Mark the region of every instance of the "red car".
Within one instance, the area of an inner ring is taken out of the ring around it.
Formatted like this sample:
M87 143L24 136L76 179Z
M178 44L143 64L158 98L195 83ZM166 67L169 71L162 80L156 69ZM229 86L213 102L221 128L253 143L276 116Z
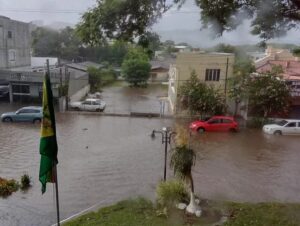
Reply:
M189 127L191 130L196 131L200 133L202 133L206 131L227 131L236 132L238 129L238 124L234 119L233 117L225 116L214 116L206 120L200 120L192 122Z

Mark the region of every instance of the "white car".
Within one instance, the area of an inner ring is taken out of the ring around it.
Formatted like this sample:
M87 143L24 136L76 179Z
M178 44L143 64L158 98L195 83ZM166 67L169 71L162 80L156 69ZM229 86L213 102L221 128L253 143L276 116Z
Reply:
M84 101L80 102L72 102L70 103L70 107L75 110L92 111L100 111L100 112L104 111L106 104L105 102L99 99L97 99L89 98Z
M300 120L289 119L285 119L280 121L279 121L276 123L272 124L268 124L264 126L263 127L263 131L268 134L281 135L300 135Z

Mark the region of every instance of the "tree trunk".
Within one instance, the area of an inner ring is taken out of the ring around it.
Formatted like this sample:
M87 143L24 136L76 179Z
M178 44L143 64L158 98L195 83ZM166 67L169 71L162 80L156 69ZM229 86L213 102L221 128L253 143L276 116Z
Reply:
M190 202L186 209L187 212L191 214L195 214L197 210L198 211L201 211L200 207L196 204L195 200L194 189L194 184L191 172L187 177L187 179L189 179L191 191L190 198Z

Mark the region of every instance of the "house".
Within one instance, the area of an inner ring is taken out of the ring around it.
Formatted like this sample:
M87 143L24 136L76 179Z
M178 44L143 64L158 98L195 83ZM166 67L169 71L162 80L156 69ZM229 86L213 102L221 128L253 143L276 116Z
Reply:
M254 61L256 67L262 66L263 65L267 63L267 62L271 60L286 61L300 61L300 59L299 57L295 57L288 49L281 49L273 48L272 46L268 46L265 52L265 56L258 59Z
M167 59L161 60L153 60L150 62L151 66L150 76L149 81L151 83L155 83L159 82L160 83L164 82L168 82L169 76L169 69L171 64L175 62L175 59L171 58Z
M31 37L29 29L29 23L26 23L18 21L12 20L8 17L0 16L0 69L5 69L18 67L30 65L30 60L31 41L30 39Z
M269 60L262 65L256 66L256 72L258 73L262 73L266 72L271 71L274 66L279 66L283 69L283 73L281 73L282 79L284 79L289 87L290 87L292 99L292 105L296 106L300 106L300 61L290 60Z
M169 71L169 81L168 96L171 107L174 114L180 113L180 109L177 108L178 98L178 90L181 85L190 78L192 72L194 69L196 73L201 81L214 86L215 88L224 92L226 96L228 83L227 82L228 78L232 77L233 73L233 66L235 58L234 54L228 53L218 53L196 52L182 52L178 53L175 64L171 64Z
M31 67L23 67L7 70L0 70L0 77L2 81L6 81L9 86L9 98L11 103L17 101L25 101L29 102L36 101L41 101L42 95L42 88L44 77L44 71L32 71ZM65 66L50 69L50 76L53 94L53 97L56 99L66 95L72 100L74 96L80 99L79 95L84 96L89 90L88 73L72 69ZM63 87L68 87L68 92L62 91Z

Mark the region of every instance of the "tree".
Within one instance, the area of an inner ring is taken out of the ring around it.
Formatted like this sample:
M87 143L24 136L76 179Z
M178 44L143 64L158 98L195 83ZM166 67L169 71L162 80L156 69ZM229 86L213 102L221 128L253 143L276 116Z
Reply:
M264 40L265 40L284 35L289 30L296 27L300 20L300 16L299 12L300 6L300 2L297 0L284 1L280 0L271 0L267 1L263 0L220 0L196 0L196 4L202 9L201 16L202 24L206 27L211 27L215 30L217 35L222 35L223 32L232 30L242 23L244 19L252 19L252 33L259 36Z
M218 91L213 88L213 87L201 82L197 77L196 71L192 71L190 79L185 82L179 89L179 95L181 103L183 107L188 109L192 113L197 113L201 115L201 118L205 114L209 114L211 115L224 113L225 109L224 99Z
M255 71L255 67L250 59L248 57L248 59L240 61L239 60L235 62L234 67L234 75L233 77L229 79L229 86L230 84L229 93L229 97L234 100L235 104L235 108L234 113L235 117L237 114L239 105L242 101L248 97L248 89L247 91L248 84L247 82L249 78L251 73Z
M60 52L59 32L53 30L40 27L37 28L37 29L32 32L32 44L33 52L34 56L47 57L51 56L55 57L59 56Z
M191 191L190 200L190 202L186 209L186 211L190 213L194 213L198 210L200 210L200 207L196 205L195 201L194 190L194 183L192 175L192 167L194 166L196 157L194 150L189 147L188 144L187 132L182 128L177 128L176 133L177 131L176 138L176 146L172 151L170 164L174 171L174 174L180 178L189 182Z
M252 33L265 40L285 35L287 31L298 26L300 19L300 0L267 0L195 0L196 5L199 7L199 14L201 11L201 18L203 26L212 28L218 36L222 35L224 31L230 31L237 28L245 19L251 19ZM140 36L160 18L162 14L169 10L172 5L176 4L180 6L187 0L175 0L171 1L165 0L147 0L143 1L129 0L98 0L96 7L83 14L81 21L78 25L77 29L84 43L95 44L103 42L109 39L120 39L132 41L134 38Z
M289 109L290 103L290 93L289 89L284 81L280 79L280 77L274 75L274 72L268 72L256 77L251 78L248 83L249 95L249 104L253 111L258 115L263 115L264 118L268 117L271 113L275 113L278 115L287 113Z
M139 37L138 44L140 46L147 50L146 51L149 57L152 58L154 55L155 51L159 50L161 45L160 38L158 34L151 32L147 31L149 32L147 32Z
M71 60L77 57L79 53L79 47L82 45L79 39L76 35L74 29L67 27L59 31L52 30L47 28L39 27L32 32L32 43L33 51L35 56L47 57L51 56L52 57L59 57L64 59Z
M84 42L93 45L104 42L108 39L116 39L128 41L132 41L134 37L140 36L144 34L146 29L152 25L161 17L162 13L166 11L168 7L165 0L146 0L142 1L130 0L98 0L96 7L83 14L81 22L77 26L78 33Z
M138 86L138 85L147 83L148 78L149 80L151 66L149 62L149 59L147 55L142 48L133 48L131 49L130 49L124 60L122 64L122 72L125 76L125 80L134 86Z
M112 68L108 63L107 66L99 69L94 67L90 67L88 68L89 78L89 83L91 87L91 91L93 92L98 91L101 87L111 83L116 80L116 75Z
M300 47L293 49L293 54L296 56L300 57Z

